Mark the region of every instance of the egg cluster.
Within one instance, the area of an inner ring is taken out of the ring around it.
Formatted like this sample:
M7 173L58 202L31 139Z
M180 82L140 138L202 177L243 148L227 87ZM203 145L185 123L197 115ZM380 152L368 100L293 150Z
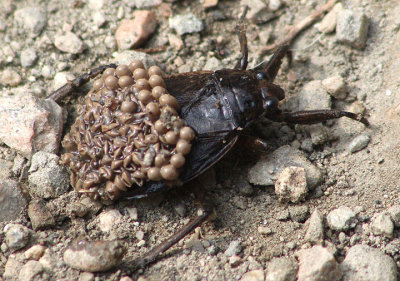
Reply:
M143 185L148 180L156 181L163 180L172 185L178 178L180 170L185 163L185 156L191 151L191 142L195 136L194 132L178 114L180 107L177 99L167 92L161 69L156 66L151 66L146 70L142 62L135 59L130 65L120 65L116 69L110 68L105 70L101 78L95 81L92 89L84 99L84 104L79 106L78 110L79 116L62 142L66 152L62 157L63 163L69 166L71 171L71 184L78 192L87 194L93 197L113 200L119 197L120 192Z

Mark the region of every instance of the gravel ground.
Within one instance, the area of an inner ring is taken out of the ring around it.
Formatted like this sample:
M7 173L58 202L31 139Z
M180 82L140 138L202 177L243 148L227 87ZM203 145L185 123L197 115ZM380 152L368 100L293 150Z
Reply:
M245 133L266 139L271 147L270 152L256 155L247 149L236 147L196 183L206 190L215 207L216 219L206 223L170 250L159 260L144 270L132 272L133 260L176 231L197 214L196 200L192 191L192 184L145 199L102 204L77 195L68 184L68 173L59 163L59 142L74 120L78 99L68 99L63 105L64 111L44 98L56 88L93 67L138 56L158 63L167 74L207 69L213 70L235 66L240 49L234 27L245 3L249 6L247 33L249 45L249 65L253 66L267 59L270 55L260 53L263 47L283 37L291 26L309 15L325 2L316 0L286 1L181 1L76 0L63 2L58 1L4 0L0 3L0 259L0 280L297 280L378 280L397 280L400 263L400 199L398 193L399 164L400 76L400 7L397 1L343 1L327 16L300 34L292 45L293 63L289 66L286 60L275 82L287 92L281 107L289 111L318 108L336 108L364 114L371 123L370 127L345 118L311 126L285 125L261 119ZM118 35L117 28L125 24L139 35L139 39ZM121 50L129 45L152 52L145 55L132 50ZM155 13L136 13L140 10L150 10ZM136 30L142 24L153 27Z

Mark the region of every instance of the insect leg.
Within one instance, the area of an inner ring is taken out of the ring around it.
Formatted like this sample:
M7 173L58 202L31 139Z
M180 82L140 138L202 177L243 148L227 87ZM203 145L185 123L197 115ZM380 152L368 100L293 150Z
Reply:
M247 68L248 62L248 50L246 32L246 26L244 23L244 18L248 10L248 6L246 6L236 26L238 33L241 51L241 56L234 68L235 69L244 70Z
M252 153L256 153L265 152L269 151L271 148L270 144L268 143L264 140L260 138L254 136L248 135L240 134L237 144L241 148L248 150Z
M347 117L360 122L369 127L369 123L367 119L361 115L350 112L337 110L331 109L333 110L312 110L308 111L288 112L290 113L284 112L280 112L278 111L274 113L265 115L270 119L276 121L281 121L289 123L298 124L313 124L318 123L332 119L335 119L343 117Z
M95 68L71 81L69 81L63 86L52 93L48 96L49 99L53 99L55 102L59 102L70 94L76 89L80 87L86 83L91 79L102 73L108 68L116 68L116 64L108 64L110 65L105 65Z
M263 71L266 77L268 82L273 82L278 73L279 70L282 63L283 58L287 55L289 60L289 63L291 63L292 57L291 51L289 49L289 45L281 45L273 55L265 66L264 65Z

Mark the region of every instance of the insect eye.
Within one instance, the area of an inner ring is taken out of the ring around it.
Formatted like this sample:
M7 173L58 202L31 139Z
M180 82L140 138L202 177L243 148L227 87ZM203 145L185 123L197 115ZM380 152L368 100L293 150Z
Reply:
M265 111L270 112L276 111L278 107L278 104L279 102L277 98L271 96L267 96L269 97L264 101L264 106L263 106Z
M266 78L264 73L263 72L259 72L256 74L256 78L259 80L264 80Z

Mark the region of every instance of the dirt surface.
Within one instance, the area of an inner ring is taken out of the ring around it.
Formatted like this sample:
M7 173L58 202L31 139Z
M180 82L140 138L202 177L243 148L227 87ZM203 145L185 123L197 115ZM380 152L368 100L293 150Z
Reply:
M259 160L248 151L237 147L200 180L215 206L216 219L203 225L200 229L173 248L160 260L144 270L134 273L133 278L143 277L149 280L238 280L249 270L265 267L266 263L274 257L284 256L295 257L295 252L309 245L304 239L307 223L293 221L290 217L283 220L276 219L293 206L308 206L310 214L316 207L325 215L339 206L363 207L362 215L367 219L345 234L348 239L358 232L361 242L381 249L390 242L399 242L399 232L396 227L392 240L369 234L362 229L375 214L400 203L399 193L400 123L400 57L399 6L397 1L342 1L345 8L364 11L370 22L366 47L362 51L337 43L334 34L321 34L314 25L300 34L292 46L293 62L290 67L285 62L276 81L286 92L286 100L281 107L292 109L297 95L306 83L313 80L322 80L337 74L345 78L348 95L344 101L333 100L333 108L357 111L363 108L371 125L369 129L352 120L343 119L325 124L330 140L306 150L307 158L324 173L324 182L310 192L304 202L293 204L279 204L273 186L251 186L249 191L242 191L247 185L248 170ZM43 67L49 66L53 73L65 70L77 75L89 69L109 62L118 50L115 44L106 44L105 38L113 37L120 22L134 10L127 1L106 1L100 11L107 20L103 26L95 28L90 16L94 11L86 1L43 1L38 3L28 0L21 0L14 3L16 9L37 4L46 8L48 14L47 25L38 37L23 36L14 19L13 12L1 14L1 21L5 22L4 34L0 36L0 50L12 45L16 56L12 62L2 61L0 68L16 70L23 78L18 90L24 87L42 97L49 95L53 89L51 76L42 75ZM131 262L152 247L169 236L195 216L197 211L196 201L190 185L143 200L123 201L103 207L102 211L116 209L123 215L121 221L107 234L98 228L99 215L88 215L83 218L71 218L62 209L72 202L78 202L80 198L72 189L61 197L47 201L48 207L55 211L56 225L50 229L35 231L34 237L54 251L57 261L55 270L46 275L48 280L77 280L82 273L65 265L62 261L62 254L72 240L83 235L94 240L122 239L128 249L120 266L104 273L95 273L96 280L119 280L122 276L131 275ZM217 68L234 67L240 49L234 27L241 10L239 1L220 1L215 8L204 9L200 1L163 1L170 8L173 15L191 12L204 21L205 27L202 32L180 36L185 46L179 51L169 44L168 35L175 32L168 27L168 18L161 15L161 9L155 7L159 22L157 30L142 48L152 48L165 46L165 50L149 55L169 73L199 70L212 58L219 58ZM259 49L286 34L288 27L312 13L323 1L295 1L287 0L271 21L261 24L248 23L249 61L250 68L269 57L259 54ZM310 132L303 126L277 124L263 119L249 129L249 134L265 138L274 149L287 144L297 148L310 141ZM86 46L85 51L76 55L60 52L52 43L57 32L69 29L78 35ZM345 255L350 243L339 241L339 233L325 227L326 240L337 246L336 258L340 262ZM239 255L243 261L239 266L231 266L224 252L233 240L239 240L243 248ZM35 48L38 58L32 67L22 67L18 59L20 52L28 46ZM367 134L372 138L367 147L356 153L348 152L349 143L359 134ZM17 154L3 145L1 158L12 161ZM0 261L0 277L11 253L5 250ZM1 85L2 95L12 95L17 88ZM138 216L136 220L129 216L127 207L137 207ZM259 226L266 226L273 232L267 235L259 233ZM141 246L137 237L137 231L143 231L145 244ZM18 222L30 227L29 218L25 215ZM72 100L65 106L69 108L77 101ZM396 262L400 259L396 253L393 257Z

